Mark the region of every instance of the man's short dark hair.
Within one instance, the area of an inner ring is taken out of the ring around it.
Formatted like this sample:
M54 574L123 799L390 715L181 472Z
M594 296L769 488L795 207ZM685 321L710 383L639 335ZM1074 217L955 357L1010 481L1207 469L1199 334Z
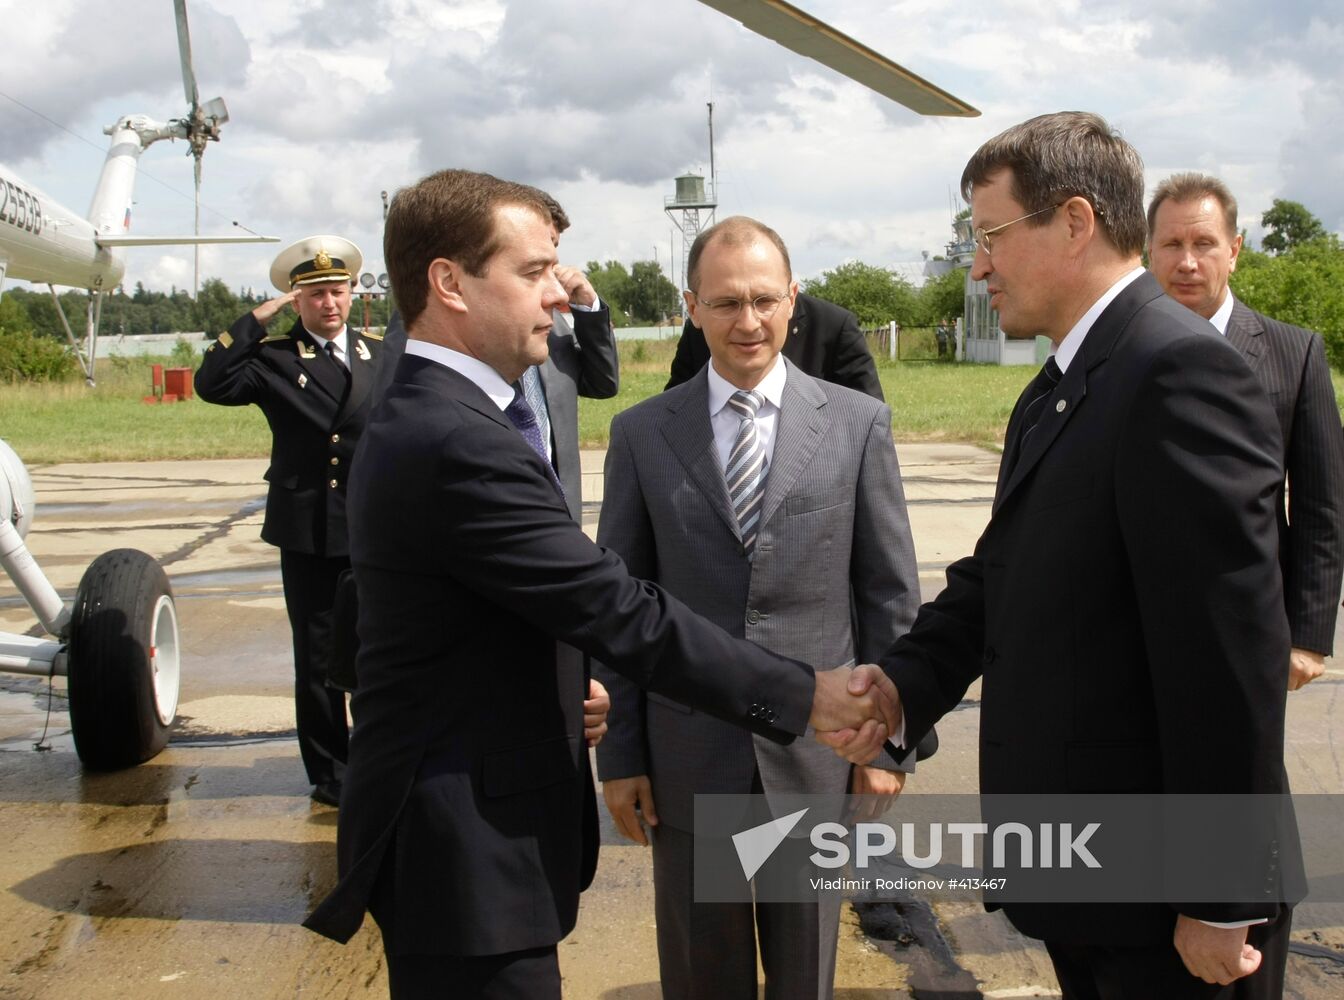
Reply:
M757 220L744 216L732 216L721 221L699 233L693 243L687 258L687 286L693 292L699 290L699 263L703 252L712 241L719 240L730 246L748 245L762 238L774 245L781 255L787 273L792 281L790 257L784 242L777 232Z
M1026 212L1043 212L1077 195L1086 199L1093 207L1103 232L1121 253L1138 255L1142 250L1147 236L1143 210L1143 164L1138 152L1099 115L1082 112L1061 112L1037 117L1010 128L982 145L967 163L961 182L962 196L970 201L974 185L984 184L1001 169L1012 170L1012 194ZM1049 223L1051 216L1044 213L1023 223L1035 227Z
M568 227L568 219L554 198L534 187L503 180L487 174L461 170L445 170L429 175L412 186L399 190L390 205L384 229L384 257L394 295L408 329L424 311L428 297L428 265L437 258L455 260L472 275L483 276L499 245L495 222L496 209L507 204L529 208L561 229Z
M1225 226L1229 241L1237 236L1238 205L1229 188L1219 178L1196 172L1176 173L1158 184L1147 212L1147 225L1150 238L1154 229L1157 212L1161 204L1168 200L1178 203L1185 203L1199 200L1205 197L1212 197L1218 202L1223 212Z

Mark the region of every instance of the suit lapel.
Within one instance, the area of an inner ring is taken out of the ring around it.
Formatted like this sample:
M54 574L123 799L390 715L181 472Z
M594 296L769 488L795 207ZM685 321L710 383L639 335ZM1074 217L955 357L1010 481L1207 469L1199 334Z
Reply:
M788 369L780 411L777 419L772 457L767 473L761 525L766 525L810 462L824 436L828 420L823 409L827 399L814 381L790 365Z
M1039 462L1081 405L1086 394L1089 373L1107 360L1118 338L1140 308L1163 294L1155 278L1146 272L1131 283L1106 307L1088 332L1078 353L1069 366L1012 468L1006 472L1006 463L1001 464L999 482L991 513L996 513ZM1025 403L1021 398L1008 427L1008 437L1015 436Z
M1264 344L1263 335L1263 326L1256 314L1234 297L1233 307L1226 330L1226 338L1243 356L1252 370L1257 371L1262 358Z
M296 322L290 333L296 353L298 366L305 375L310 385L315 383L335 401L338 407L344 397L346 388L344 376L335 369L335 363L326 355L321 342L306 331L300 322Z
M741 541L740 529L727 492L727 487L715 453L712 427L709 419L707 369L703 367L688 383L688 390L669 406L670 413L661 428L664 438L706 500L724 522L734 537Z
M365 342L352 332L348 332L347 345L350 349L347 353L350 365L350 390L337 418L338 423L344 421L351 414L357 412L370 391L374 380L374 367Z

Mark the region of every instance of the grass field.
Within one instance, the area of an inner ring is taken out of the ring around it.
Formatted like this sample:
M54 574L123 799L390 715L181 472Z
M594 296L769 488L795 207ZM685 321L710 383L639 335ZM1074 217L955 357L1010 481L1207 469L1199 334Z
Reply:
M194 400L174 404L146 405L140 401L150 388L149 364L156 359L125 359L114 365L99 362L98 387L90 391L81 381L57 385L0 385L0 434L29 464L264 456L269 453L271 434L257 407L221 407ZM1015 399L1034 372L1027 368L929 362L891 362L884 359L878 365L883 388L893 413L893 430L897 441L950 441L998 445ZM580 439L585 447L604 447L613 414L663 390L676 341L621 341L621 392L611 400L580 400ZM1334 373L1337 398L1344 398L1344 378Z

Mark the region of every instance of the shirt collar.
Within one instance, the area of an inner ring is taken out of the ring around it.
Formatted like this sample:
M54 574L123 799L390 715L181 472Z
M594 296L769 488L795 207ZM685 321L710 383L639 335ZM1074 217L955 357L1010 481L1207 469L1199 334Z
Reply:
M481 360L440 345L408 338L405 346L404 353L425 358L456 371L468 379L485 393L503 411L515 398L515 390L495 370Z
M1225 336L1234 304L1234 297L1229 289L1226 294L1223 302L1208 321L1221 333Z
M310 338L315 342L320 349L324 350L327 343L335 343L338 353L342 356L348 355L347 343L348 339L348 326L343 326L339 332L335 334L330 338L324 338L315 334L309 333Z
M770 371L754 389L778 409L781 409L782 397L787 375L785 360L781 354L777 356L775 364ZM707 365L709 413L715 415L726 406L730 397L740 389L716 373L712 361Z
M1087 334L1101 314L1122 291L1145 273L1143 267L1136 267L1116 281L1088 310L1078 321L1056 348L1054 355L1057 364L1062 372L1067 370L1068 366L1079 351Z

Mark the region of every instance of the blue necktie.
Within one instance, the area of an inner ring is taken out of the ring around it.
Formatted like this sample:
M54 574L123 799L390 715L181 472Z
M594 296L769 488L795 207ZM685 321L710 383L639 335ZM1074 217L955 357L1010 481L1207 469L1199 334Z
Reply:
M514 398L505 409L504 413L518 430L524 439L540 458L551 480L563 499L564 490L549 459L545 443L536 416L526 399L522 387L516 383L513 386L515 393Z
M537 366L529 366L525 371L522 378L522 387L528 404L534 414L543 443L547 445L548 451L542 454L549 461L548 453L551 440L551 428L547 402Z

